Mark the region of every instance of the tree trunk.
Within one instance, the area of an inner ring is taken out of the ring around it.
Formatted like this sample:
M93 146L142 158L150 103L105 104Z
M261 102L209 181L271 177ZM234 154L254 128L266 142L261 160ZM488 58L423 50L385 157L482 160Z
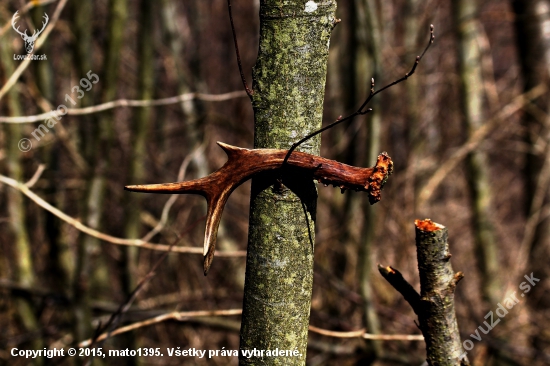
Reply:
M486 154L481 151L474 151L467 157L468 179L472 210L472 221L474 233L476 250L478 254L478 267L482 275L482 293L484 300L491 304L496 304L500 299L500 292L501 288L498 278L498 260L495 236L491 221L491 202L488 173L489 169ZM462 116L466 131L470 135L483 125L483 104L484 98L481 62L481 52L478 43L479 22L477 18L477 5L476 0L453 0L456 33L458 40L458 59L460 79L461 106Z
M367 197L362 196L362 207L364 217L362 231L359 242L359 257L358 262L360 290L364 301L364 321L369 333L376 334L380 333L380 323L374 305L374 292L372 286L373 253L376 236L377 206L371 205ZM379 17L380 9L377 2L372 0L362 0L358 8L359 20L359 28L365 30L364 40L369 60L371 76L380 88L381 84L380 76L382 51L382 28ZM368 105L374 110L367 116L367 140L363 166L370 166L375 164L380 150L381 126L381 110L380 95ZM381 341L368 340L367 343L371 346L376 358L381 358L383 350Z
M110 163L110 154L112 150L112 141L114 133L114 124L111 112L104 112L98 119L99 128L93 127L93 133L82 140L87 148L89 164L94 172L89 172L83 219L87 226L101 231L104 212L104 204L107 179L107 173ZM91 299L91 289L93 282L108 283L108 274L106 265L99 256L101 249L99 239L82 234L77 250L73 291L75 314L75 338L79 340L86 339L92 334L91 313L90 303ZM115 99L118 81L118 71L120 54L123 44L126 24L127 10L127 0L109 0L109 7L108 37L106 45L106 51L103 68L99 81L102 92L102 101L106 102ZM86 41L90 41L85 21L86 15L82 13L86 9L79 9L77 20ZM90 61L83 61L89 56L89 51L79 48L77 52L83 63L81 67ZM86 8L89 9L90 4L86 2ZM99 358L95 362L102 362ZM130 358L126 361L131 362Z
M548 190L548 173L543 172L548 169L549 161L544 162L550 154L550 122L548 117L550 99L547 93L532 102L539 110L528 109L523 116L523 123L525 130L525 140L530 149L525 157L525 164L524 171L526 183L525 191L526 201L526 213L530 222L533 217L537 223L532 234L532 240L528 241L529 251L529 262L528 273L533 272L535 277L545 279L550 278L550 270L548 266L548 259L550 255L550 217L539 211L550 202L550 194ZM550 80L550 36L545 29L550 21L550 11L548 2L539 0L517 0L512 2L516 18L516 26L518 50L524 81L524 90L527 91L540 84L548 84ZM534 328L532 340L533 346L537 351L547 351L550 346L550 330L543 326L544 314L550 306L550 292L543 292L538 296L528 296L528 302L532 310L530 314ZM543 154L537 153L536 147L545 140L546 144ZM544 120L539 119L540 111L547 112Z
M7 198L10 228L13 236L15 260L13 264L15 277L18 283L25 286L35 286L36 278L33 266L32 249L25 222L25 207L22 193L15 190L7 190ZM20 157L24 154L18 145L22 138L26 138L20 125L12 124L5 127L7 145L5 149L7 153L5 158L8 172L12 178L18 181L23 181L23 168ZM20 298L16 302L17 312L21 322L27 332L38 332L40 325L33 306L32 302L27 299ZM6 75L12 75L14 71L13 63L10 52L11 48L6 37L0 40L0 64ZM11 116L21 116L23 111L19 99L19 91L13 87L7 94L7 108ZM41 336L36 336L31 345L36 349L43 347ZM41 365L43 361L39 360L36 365Z
M467 355L462 346L456 318L454 303L454 294L457 284L463 277L462 272L454 272L450 261L451 255L449 249L447 228L430 220L415 220L417 256L421 290L420 294L404 279L400 272L393 268L379 265L379 271L382 275L396 290L400 292L413 309L419 320L419 327L425 339L426 344L427 362L428 366L465 366L470 365ZM468 340L463 343L469 345Z
M491 195L489 177L489 166L486 154L482 151L474 151L468 155L466 160L467 168L467 176L472 214L472 226L474 234L477 266L481 274L481 289L482 297L491 308L501 300L501 286L498 273L499 269L498 252L495 235L492 223ZM466 139L484 124L484 91L483 84L481 51L478 40L480 36L480 24L477 16L478 8L476 0L453 0L453 13L458 45L458 63L460 80L461 114L465 130L468 134ZM489 353L496 365L516 365L507 358L502 356L498 348L490 347Z
M277 183L277 175L261 176L253 180L252 189L248 249L241 335L240 365L301 365L305 364L313 275L313 244L316 198L316 190L313 181L289 169L285 169L281 184ZM265 0L260 5L260 40L258 57L253 74L254 84L253 105L255 116L255 148L290 148L291 144L321 126L330 34L335 24L336 1L331 0L320 3L302 0L289 1L284 4L275 0ZM251 357L243 356L243 351L258 350L295 350L292 356L274 357L255 355ZM317 137L303 144L299 150L319 155L321 138Z

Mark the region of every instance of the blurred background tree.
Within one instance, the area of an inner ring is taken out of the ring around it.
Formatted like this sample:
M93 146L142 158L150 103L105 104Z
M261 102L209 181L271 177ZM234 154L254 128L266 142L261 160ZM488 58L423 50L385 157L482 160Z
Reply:
M177 252L171 253L122 319L122 326L174 311L239 309L242 305L250 194L249 182L234 192L225 209L219 239L220 254L206 278L202 275L202 247L205 206L201 197L144 195L123 192L123 185L173 181L203 176L224 164L225 154L214 144L217 140L243 147L253 147L253 111L241 85L225 1L48 0L28 2L11 0L0 2L0 327L0 360L9 365L28 365L25 359L11 357L10 350L75 345L93 336L93 331L111 315L164 252L147 248L142 242L169 244L178 239ZM412 78L376 98L371 106L376 111L322 135L321 155L357 166L372 165L372 155L386 150L395 162L395 172L385 188L383 200L371 209L364 203L364 194L318 187L311 325L333 331L351 331L366 327L369 333L418 334L411 308L376 274L376 262L393 264L409 279L416 278L413 219L429 217L448 227L454 267L467 275L456 292L456 309L463 341L483 323L485 314L517 288L531 272L541 281L470 351L469 358L475 365L496 365L504 359L513 364L549 365L549 224L548 188L550 180L548 94L549 0L520 0L400 1L354 0L337 2L336 17L342 19L331 36L323 119L325 124L354 111L368 93L372 76L379 87L403 75L425 43L430 23L435 25L437 39ZM240 318L209 315L162 322L108 339L103 349L134 347L174 347L207 349L238 349ZM365 341L360 338L340 339L309 332L308 365L420 365L424 358L424 344L416 341ZM243 65L248 81L257 56L259 37L259 0L234 0L233 11ZM47 117L18 120L14 117L40 115L64 104L70 108L87 108L118 99L147 100L138 108L120 107L68 113L38 141L31 135ZM47 61L14 61L13 55L25 55L22 38L11 28L12 16L19 9L21 30L39 28L47 12L51 31L39 35L34 53L47 55ZM164 357L104 359L103 364L238 364L237 358ZM34 146L23 153L17 143L27 137ZM89 72L97 74L99 81L88 88ZM25 188L42 163L46 169ZM77 359L65 359L62 364L78 364ZM116 244L142 243L141 248ZM98 231L84 229L69 218ZM84 93L79 100L75 85Z

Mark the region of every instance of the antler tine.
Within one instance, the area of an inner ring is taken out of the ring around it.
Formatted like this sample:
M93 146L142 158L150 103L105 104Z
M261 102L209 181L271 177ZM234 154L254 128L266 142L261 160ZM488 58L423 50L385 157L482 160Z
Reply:
M163 184L140 185L126 186L126 190L137 192L171 194L199 194L206 198L208 207L204 241L204 273L207 274L212 263L215 249L218 229L224 207L232 191L245 181L262 172L281 168L288 150L264 149L245 149L218 142L219 146L227 153L228 160L221 168L206 177L189 181ZM393 164L389 156L385 153L379 155L375 168L363 168L355 167L317 156L300 152L294 152L288 159L287 164L310 171L313 179L317 179L321 183L337 186L344 190L349 189L365 191L369 192L369 200L372 205L380 200L380 191L388 177L392 172Z
M217 240L217 234L223 210L231 192L228 189L217 197L213 197L208 203L208 209L203 248L204 261L203 265L204 269L204 275L206 276L212 263L215 251Z
M200 179L185 182L165 183L160 184L138 185L129 185L124 187L125 190L135 192L151 193L170 194L198 194L206 197L206 193L201 184L204 178Z
M43 26L41 30L38 32L37 36L43 32L45 28L48 23L49 19L48 15L45 12L43 18L45 18L45 22L43 22Z
M18 34L22 35L26 35L26 30L25 33L24 33L20 31L19 30L20 25L16 28L15 29L16 23L17 18L19 18L18 11L16 11L14 15L12 17L12 27Z

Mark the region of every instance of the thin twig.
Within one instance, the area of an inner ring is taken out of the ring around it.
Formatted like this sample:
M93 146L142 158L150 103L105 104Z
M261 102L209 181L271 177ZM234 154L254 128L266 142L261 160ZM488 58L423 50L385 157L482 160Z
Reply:
M91 348L94 344L99 342L99 347L111 336L113 331L117 328L121 321L124 314L128 311L135 300L138 294L155 275L158 268L164 261L177 242L181 240L181 238L184 234L193 229L192 228L187 228L179 235L176 238L170 245L169 250L164 253L155 263L146 275L142 279L128 297L110 317L106 324L97 331L97 335L93 338L90 344ZM90 365L95 355L93 353L85 365ZM102 332L104 336L100 341L99 338Z
M53 214L78 230L86 234L99 239L116 245L133 246L153 250L164 251L168 251L170 246L166 244L158 244L146 242L140 239L128 239L116 237L95 230L85 225L56 208L51 205L31 190L25 184L0 174L0 182L10 186L15 189L17 189L41 207ZM198 247L179 246L172 248L172 252L194 254L203 254L203 249ZM246 256L246 251L234 251L228 252L220 251L216 251L215 254L222 257L242 257Z
M306 136L292 145L284 159L282 166L284 167L293 151L304 142L317 135L345 121L350 120L359 115L363 115L369 113L373 109L364 109L374 96L383 91L397 84L406 80L413 75L418 64L433 42L435 38L433 30L434 30L433 25L430 25L430 35L428 43L421 55L416 57L416 59L410 71L403 77L391 83L376 91L374 89L374 77L371 81L371 87L369 96L356 112L343 118L339 118L334 122Z
M65 6L68 0L60 0L56 9L55 10L51 21L42 34L37 40L35 44L34 51L30 54L34 55L36 51L38 51L45 42L50 34L54 28L59 18L61 13ZM13 87L25 69L30 65L31 59L27 57L17 68L13 74L10 77L4 86L0 90L0 101L6 93Z
M394 268L390 266L385 267L378 263L378 269L381 275L399 292L400 292L405 299L411 306L413 310L416 314L420 316L421 307L420 302L420 296L414 288L402 275L399 271Z
M58 0L42 0L40 1L33 1L29 2L21 9L19 13L21 16L25 14L30 10L35 7L49 4L54 2ZM11 27L11 20L8 20L0 30L0 37L2 37L7 30Z
M242 313L242 309L228 309L226 310L218 310L196 311L173 312L142 321L127 325L128 326L121 327L111 332L111 336L118 335L129 331L148 326L169 320L184 321L191 318L213 316L226 316L239 315ZM77 347L87 347L91 345L91 339L79 343ZM105 333L97 337L97 342L107 338L107 334Z
M477 129L462 146L455 151L447 160L440 164L438 168L421 190L418 201L418 205L420 206L429 199L435 190L441 183L446 176L472 151L476 149L484 140L487 135L501 122L505 120L528 104L533 99L538 97L546 92L548 88L543 84L541 84L525 93L514 98L512 102L502 108L501 112Z
M249 98L252 98L253 92L248 86L243 71L240 55L238 45L234 23L232 15L231 2L231 0L227 0L228 5L228 9L229 15L232 31L234 43L239 70L244 88Z
M90 168L87 162L79 152L77 147L76 147L74 139L70 137L69 133L61 123L56 124L56 133L54 136L58 138L61 142L69 154L70 158L81 173L86 174ZM32 78L29 82L30 83L29 90L32 96L37 100L37 104L44 113L53 109L53 105L46 99L42 95L38 87ZM51 134L48 138L53 138ZM44 143L47 143L45 139Z
M169 320L184 321L192 318L216 316L227 316L240 315L243 309L226 309L228 310L195 311L173 312L161 315L118 328L110 333L110 336L114 336ZM398 334L394 335L386 334L373 334L365 333L365 329L349 332L337 332L324 329L309 325L309 331L326 336L337 338L358 338L382 340L397 340L420 341L424 340L423 335L414 335ZM89 347L92 343L92 338L79 343L77 347ZM96 338L97 343L107 338L108 334L104 333Z
M146 234L141 240L147 242L151 239L163 229L168 219L168 215L172 206L176 201L179 195L171 195L165 204L162 211L160 220L151 231ZM177 177L177 181L184 181L187 169L190 163L196 156L204 151L205 146L205 142L204 142L186 156L181 165Z
M161 106L179 103L185 101L197 99L205 101L217 102L224 101L245 96L246 92L241 91L228 92L230 93L218 94L187 93L176 96L154 100L135 100L121 99L104 103L98 105L82 108L67 108L67 115L86 115L100 112L120 107L142 107ZM42 121L48 118L63 116L59 113L54 111L31 116L7 117L0 117L0 123L26 123Z
M45 164L40 164L31 179L26 183L25 184L26 187L31 188L37 182L44 171L46 166Z
M309 325L309 331L319 334L336 338L360 338L376 340L398 340L419 341L423 341L424 339L423 335L412 335L398 334L394 335L386 334L372 334L366 333L364 329L348 332L344 332L332 331L324 329Z
M529 215L526 223L522 240L519 249L519 257L516 261L516 266L520 269L524 269L530 252L537 227L543 219L543 209L550 183L550 141L546 147L546 151L544 155L543 165L540 170L535 189L531 202Z

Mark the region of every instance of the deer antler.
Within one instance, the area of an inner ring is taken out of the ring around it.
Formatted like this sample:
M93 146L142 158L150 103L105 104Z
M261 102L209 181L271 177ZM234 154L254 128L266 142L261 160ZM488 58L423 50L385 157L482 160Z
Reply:
M19 25L16 29L16 21L19 16L18 13L18 11L16 11L16 12L12 17L12 27L16 32L22 36L29 36L26 34L26 30L24 33L18 30L20 26Z
M36 32L36 30L34 31L33 36L33 37L37 38L44 30L45 29L47 24L48 24L49 18L47 14L45 12L43 18L45 18L45 22L42 23L43 25L42 29L37 33Z
M208 207L204 243L204 272L206 276L212 262L216 243L217 232L224 206L229 196L235 188L258 173L279 169L283 163L288 150L266 149L245 149L218 142L218 145L228 154L228 161L218 170L203 178L182 182L158 184L124 186L127 191L172 194L199 194L206 198ZM313 178L326 185L331 184L339 187L343 190L350 189L369 192L369 203L374 204L380 200L380 192L388 177L393 172L393 163L388 155L384 152L379 155L375 167L371 168L362 168L351 166L317 156L301 152L295 152L287 159L287 165L296 167L311 171Z

